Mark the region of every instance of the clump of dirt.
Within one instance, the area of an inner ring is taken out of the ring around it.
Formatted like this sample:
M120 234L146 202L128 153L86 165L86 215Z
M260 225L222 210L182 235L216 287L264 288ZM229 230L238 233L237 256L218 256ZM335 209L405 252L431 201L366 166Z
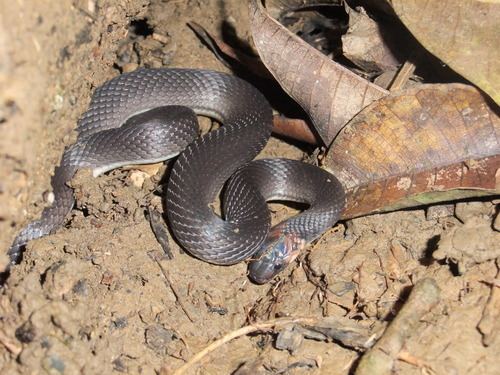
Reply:
M409 211L359 218L336 226L300 257L294 266L271 284L259 286L248 282L245 263L226 268L207 264L185 255L170 238L174 259L169 261L154 236L145 215L148 208L163 210L159 184L168 166L136 170L120 169L95 179L83 170L72 181L78 201L65 226L53 235L29 243L22 264L13 268L10 277L0 294L0 373L5 374L43 373L86 374L120 373L139 374L170 374L215 340L249 323L289 317L338 318L328 334L288 323L278 336L268 328L226 343L191 369L192 373L215 374L247 373L266 374L352 373L363 353L395 317L415 283L426 277L434 278L441 290L441 302L419 322L419 328L408 340L393 370L397 373L419 374L423 371L439 373L498 374L498 285L498 202L486 202ZM50 176L64 149L73 140L76 121L86 108L93 90L108 79L139 66L168 66L203 68L227 71L185 25L194 20L222 38L223 30L232 30L240 40L250 43L246 2L141 0L130 2L111 1L61 1L57 5L29 0L5 3L0 25L0 78L3 88L0 99L1 158L0 181L0 245L6 250L19 228L37 216L49 199ZM305 150L272 138L262 155L303 159ZM295 211L275 203L274 221ZM352 345L353 330L367 339Z

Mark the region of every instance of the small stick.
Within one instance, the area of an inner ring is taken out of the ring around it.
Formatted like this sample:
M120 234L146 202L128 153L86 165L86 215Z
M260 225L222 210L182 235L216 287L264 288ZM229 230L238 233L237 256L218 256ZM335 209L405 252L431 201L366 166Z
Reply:
M288 137L297 140L311 144L316 145L320 143L305 121L301 119L292 119L284 117L276 114L273 118L273 133Z
M0 343L11 353L16 356L20 354L22 350L22 348L14 343L10 338L1 331L0 332Z
M426 362L414 356L410 353L406 351L402 350L398 355L397 359L405 362L414 366L418 367L422 369L425 369L430 373L434 374L435 372Z
M187 370L200 361L206 356L218 348L230 341L241 336L243 336L253 332L270 330L279 326L282 326L299 323L304 324L313 324L318 320L314 318L282 318L271 320L265 322L252 324L238 329L227 334L221 338L215 341L194 356L186 363L176 370L174 371L172 375L183 375Z
M392 92L397 91L403 88L406 84L409 79L413 74L416 68L415 64L409 61L406 61L400 69L391 83L389 89Z
M411 337L419 326L421 318L430 310L437 305L440 299L440 290L435 281L429 278L425 278L417 282L405 304L384 333L378 342L362 357L355 374L358 375L383 375L392 373L393 363L398 357L407 340Z
M185 307L182 300L173 285L169 277L169 275L167 271L163 266L158 259L155 259L155 260L159 266L162 272L162 273L166 280L166 283L173 293L176 298L177 301L188 318L193 324L195 320L193 319L188 311Z
M235 49L212 35L200 25L193 21L187 23L188 25L195 33L208 47L217 58L221 62L231 69L231 65L223 55L227 56L239 63L251 72L262 78L270 79L274 79L261 60L257 57L250 56L242 52Z

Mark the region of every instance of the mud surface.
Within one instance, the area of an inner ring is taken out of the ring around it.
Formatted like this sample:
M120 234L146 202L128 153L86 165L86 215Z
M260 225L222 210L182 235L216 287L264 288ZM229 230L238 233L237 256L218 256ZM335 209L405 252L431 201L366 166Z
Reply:
M424 317L406 343L394 365L395 373L492 374L500 373L499 312L498 289L499 226L495 202L465 203L361 218L340 224L324 235L290 270L270 285L256 286L247 281L245 264L222 268L204 263L182 253L170 238L174 259L167 261L144 214L148 206L163 211L161 196L154 191L167 167L158 166L141 169L119 169L97 179L81 172L73 181L78 204L66 223L56 234L29 243L22 265L16 266L0 295L0 374L170 374L216 339L247 324L282 317L339 317L361 328L374 329L391 321L404 303L412 286L423 277L434 277L441 290L441 302ZM242 41L249 42L246 2L206 0L202 1L78 1L43 2L30 0L2 1L0 8L0 244L3 254L19 229L38 215L50 199L50 176L63 150L73 140L76 121L87 106L94 88L120 73L141 66L171 66L226 70L185 25L194 19L216 35L233 28ZM205 374L352 374L364 349L291 334L292 340L276 334L275 330L243 336L225 344L190 369L190 373ZM272 138L262 155L303 159L304 150ZM294 212L285 206L273 205L275 221Z

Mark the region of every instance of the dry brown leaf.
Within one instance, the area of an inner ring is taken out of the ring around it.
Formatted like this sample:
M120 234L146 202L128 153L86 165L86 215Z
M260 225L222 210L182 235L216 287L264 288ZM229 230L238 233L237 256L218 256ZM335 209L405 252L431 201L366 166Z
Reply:
M397 58L387 44L386 39L390 37L393 38L397 33L388 34L387 32L384 34L378 23L369 17L364 10L346 8L349 18L349 28L346 34L342 36L342 49L345 57L364 70L368 72L378 72L390 70L395 70L400 63Z
M353 116L370 103L388 94L387 91L358 76L342 66L334 62L293 34L268 15L262 5L260 0L250 0L250 8L251 30L256 47L263 62L287 93L299 103L309 115L324 143L329 145L339 131Z
M228 67L231 68L231 64L228 59L234 60L254 74L260 77L268 79L272 79L271 75L265 67L258 57L251 56L239 50L234 48L213 35L202 26L192 20L188 25L195 33L207 46L218 59L221 62Z
M278 18L284 12L291 10L297 10L306 7L315 7L323 5L329 5L331 6L336 5L340 5L342 2L342 0L266 0L265 2L266 8L269 14L274 18Z
M500 104L500 50L499 46L500 36L500 2L477 0L445 1L392 0L393 8L401 20L421 44L457 72L475 84L491 96L496 102Z
M323 140L327 142L336 136L324 165L344 183L348 196L343 218L457 199L500 193L500 124L498 108L473 87L459 84L435 85L423 85L391 95L335 63L308 45L267 15L259 0L251 0L251 25L255 43L262 60L285 90L308 112ZM353 117L347 126L342 126Z
M340 179L348 190L348 202L343 217L353 217L376 211L384 211L468 197L500 193L500 119L479 91L471 86L459 84L439 84L435 85L423 85L383 98L367 107L344 128L333 143L326 161L326 168Z

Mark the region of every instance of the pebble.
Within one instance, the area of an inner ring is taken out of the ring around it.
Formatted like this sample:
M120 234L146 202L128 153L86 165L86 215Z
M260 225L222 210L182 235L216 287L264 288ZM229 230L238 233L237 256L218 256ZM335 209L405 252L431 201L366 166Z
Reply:
M149 347L155 351L165 353L169 343L176 338L176 334L171 330L167 329L160 325L156 324L151 326L147 328L145 332L146 342Z
M429 206L426 211L426 220L428 221L453 216L455 208L453 204L449 204L447 205L437 205Z
M146 179L150 177L147 173L140 171L137 170L130 173L130 180L132 181L133 185L139 189L141 189L143 186Z
M34 326L30 321L27 321L15 330L15 337L22 343L29 343L33 341L35 339L36 335L36 330Z
M123 73L131 72L136 70L138 68L138 64L136 63L126 63L122 68Z
M303 335L295 331L293 327L287 327L281 331L278 335L276 340L275 347L280 350L286 350L293 354L298 350L301 345L303 341Z

